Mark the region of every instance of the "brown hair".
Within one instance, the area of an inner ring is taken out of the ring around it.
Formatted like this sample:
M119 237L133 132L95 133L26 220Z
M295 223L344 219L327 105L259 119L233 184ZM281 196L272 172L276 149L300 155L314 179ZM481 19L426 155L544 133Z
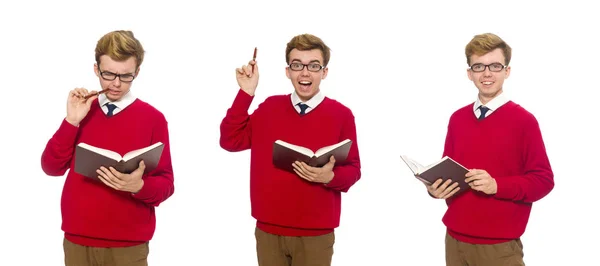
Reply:
M465 49L465 53L467 60L468 65L471 65L470 58L473 55L481 56L499 48L501 49L505 58L505 65L509 65L511 58L511 47L498 36L494 34L490 33L485 33L474 36L472 40L467 44Z
M293 49L297 49L301 51L316 49L320 50L322 54L324 62L322 62L324 66L327 66L330 58L330 49L319 37L309 34L302 34L294 37L287 43L286 54L286 62L289 63L289 57L290 53Z
M103 55L107 55L112 59L116 61L124 61L133 56L136 60L136 69L142 64L145 52L140 42L134 36L132 31L117 30L106 34L98 42L95 51L96 64L100 65L100 57Z

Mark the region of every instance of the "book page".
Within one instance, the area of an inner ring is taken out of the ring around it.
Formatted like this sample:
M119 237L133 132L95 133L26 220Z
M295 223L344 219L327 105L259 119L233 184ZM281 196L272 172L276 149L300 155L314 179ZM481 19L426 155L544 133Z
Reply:
M422 167L421 172L423 172L443 162L446 160L450 159L451 160L449 157L445 156L443 158L438 161L424 167Z
M313 151L305 147L300 146L291 144L281 140L278 140L274 142L289 149L294 150L305 155L309 157L311 157L315 155Z
M418 175L424 171L425 167L424 167L419 163L405 155L401 155L401 159L404 161L414 174L414 175Z
M112 159L116 161L120 161L122 159L121 155L113 151L96 147L82 142L78 144L78 146L85 149L96 153Z
M127 153L123 156L123 160L126 161L130 160L130 159L140 155L161 145L162 145L162 142L158 142L150 146L143 148L131 151Z
M315 156L319 157L324 154L328 153L328 152L333 150L349 142L351 140L347 139L343 141L336 144L320 148L320 149L315 152Z

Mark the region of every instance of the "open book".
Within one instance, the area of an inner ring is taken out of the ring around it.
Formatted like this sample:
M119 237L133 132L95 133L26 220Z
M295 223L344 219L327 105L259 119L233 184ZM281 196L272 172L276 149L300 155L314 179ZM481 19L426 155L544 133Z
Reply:
M164 148L164 144L160 142L155 143L155 144L139 149L128 152L123 156L113 151L96 147L85 143L80 143L76 146L75 155L75 164L74 171L82 175L92 178L97 179L98 174L95 171L102 166L108 167L113 166L118 172L129 174L139 167L139 163L143 160L146 167L144 172L148 172L154 170L158 164Z
M412 171L416 178L429 185L433 184L436 180L442 178L444 183L449 179L453 179L453 183L458 181L458 186L461 188L460 191L464 191L470 187L465 181L466 177L465 176L469 170L449 157L445 156L440 160L427 166L424 166L403 154L401 158Z
M343 163L347 158L352 142L349 138L338 143L329 146L323 147L314 152L308 148L288 143L284 141L280 140L275 141L273 147L273 163L276 167L293 172L293 168L292 165L294 161L302 161L313 167L321 167L329 162L331 155L333 155L336 161L336 164Z

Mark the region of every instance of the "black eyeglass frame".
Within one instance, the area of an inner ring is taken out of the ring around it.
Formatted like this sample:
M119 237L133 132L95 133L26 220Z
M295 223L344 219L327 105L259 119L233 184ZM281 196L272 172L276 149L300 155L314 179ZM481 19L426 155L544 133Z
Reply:
M112 72L106 71L101 71L99 68L100 75L103 79L109 81L114 81L117 77L122 82L129 83L133 81L136 77L136 75L128 73L124 74L117 74ZM122 76L123 77L129 77L130 75L131 79L130 81L129 79L123 80ZM106 75L112 76L112 80L111 78L107 78L105 75Z
M315 63L303 64L299 62L293 62L288 65L288 66L290 70L295 71L303 71L306 67L308 71L313 72L318 72L325 68L324 66L318 63ZM302 68L297 70L292 68L292 64L293 66L294 64L298 65L302 65ZM312 66L310 65L315 66L313 65L318 65L320 69L316 70L311 70L309 66Z
M486 69L486 68L491 72L500 72L505 69L506 69L507 66L503 64L497 62L495 63L488 64L486 65L481 63L477 63L470 66L470 70L476 73L480 73L485 71ZM483 69L479 71L473 70L474 66L483 66ZM500 66L502 67L498 70L492 70L491 66Z

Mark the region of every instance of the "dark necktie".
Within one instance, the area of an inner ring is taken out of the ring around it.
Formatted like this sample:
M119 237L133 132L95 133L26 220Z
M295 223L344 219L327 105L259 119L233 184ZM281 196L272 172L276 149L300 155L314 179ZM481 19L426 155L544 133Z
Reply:
M481 111L479 118L478 116L478 120L480 120L484 118L485 118L485 114L490 110L488 107L481 105L480 107L479 105L480 113Z
M307 104L301 103L296 104L300 107L300 115L304 115L306 110L309 106Z
M111 103L107 103L106 105L108 109L107 116L110 117L113 115L113 111L115 110L117 106Z

